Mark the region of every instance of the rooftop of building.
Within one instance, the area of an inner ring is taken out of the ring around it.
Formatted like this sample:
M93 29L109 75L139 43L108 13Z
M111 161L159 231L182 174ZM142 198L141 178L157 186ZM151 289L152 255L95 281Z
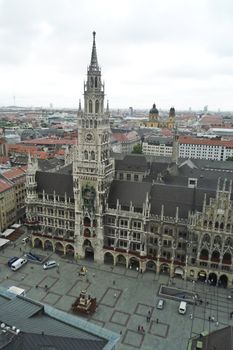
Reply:
M221 329L216 330L210 333L206 332L201 333L199 336L195 337L190 341L190 345L188 349L193 350L199 349L206 350L232 350L233 346L233 326L228 326Z
M40 145L54 145L52 146L59 145L75 145L76 143L76 139L69 140L69 139L62 138L56 139L58 138L39 138L41 139L37 139L22 141L22 144Z
M12 185L6 181L1 178L0 179L0 193L2 193L12 188Z
M233 141L220 140L212 139L198 138L194 138L190 136L180 136L179 139L179 143L182 144L194 144L198 145L217 146L221 146L233 148Z
M1 322L0 339L0 347L9 350L32 350L30 349L40 350L41 348L49 345L52 349L61 350L75 349L80 350L86 349L91 350L112 349L119 337L117 334L100 327L78 317L59 310L47 305L22 296L17 296L9 292L1 286L0 291L0 318Z

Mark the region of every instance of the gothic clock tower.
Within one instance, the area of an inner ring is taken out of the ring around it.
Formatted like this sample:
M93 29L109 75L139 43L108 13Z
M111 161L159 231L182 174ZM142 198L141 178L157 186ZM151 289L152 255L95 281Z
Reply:
M114 161L110 156L110 135L109 112L108 105L104 111L104 85L101 79L101 70L98 64L95 39L96 32L93 32L93 43L91 61L87 71L87 80L84 84L84 110L81 109L81 103L79 103L78 118L78 142L74 153L73 170L73 182L75 202L75 243L76 255L81 258L85 257L90 257L99 262L103 262L103 215L105 211L105 205L111 183L114 177Z

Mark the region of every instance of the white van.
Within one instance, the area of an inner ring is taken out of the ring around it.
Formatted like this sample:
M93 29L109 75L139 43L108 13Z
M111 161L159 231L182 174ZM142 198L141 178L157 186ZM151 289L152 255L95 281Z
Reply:
M185 314L187 310L187 302L183 301L181 301L179 307L179 313L181 314Z
M43 265L43 269L46 270L52 268L57 267L60 265L55 261L48 261Z
M14 262L11 266L11 268L14 272L15 271L19 269L24 265L27 263L27 259L23 258L20 258Z

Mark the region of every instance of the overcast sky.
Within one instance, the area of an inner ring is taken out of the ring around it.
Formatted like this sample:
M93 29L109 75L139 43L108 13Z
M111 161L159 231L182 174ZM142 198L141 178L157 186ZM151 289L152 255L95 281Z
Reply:
M83 98L83 82L86 77L87 66L90 62L92 42L92 31L96 30L96 39L98 60L102 70L102 77L105 82L106 97L109 101L110 108L150 108L155 101L158 108L166 109L173 105L176 109L201 109L207 104L210 110L233 110L233 0L53 0L0 0L0 106L14 104L14 95L16 105L48 107L51 102L54 107L77 107L79 98Z

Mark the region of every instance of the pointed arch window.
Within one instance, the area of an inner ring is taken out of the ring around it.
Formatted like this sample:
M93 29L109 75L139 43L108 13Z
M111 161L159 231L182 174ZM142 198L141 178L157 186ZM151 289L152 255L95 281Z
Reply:
M85 149L84 154L84 160L88 160L88 153Z
M93 113L92 102L93 101L89 100L89 113Z
M93 150L91 153L91 160L95 160L95 152Z
M95 112L98 113L99 113L99 100L96 100L95 105Z
M93 77L90 78L90 83L92 89L94 86L94 81Z
M98 85L98 81L96 76L95 78L95 87L96 89Z

